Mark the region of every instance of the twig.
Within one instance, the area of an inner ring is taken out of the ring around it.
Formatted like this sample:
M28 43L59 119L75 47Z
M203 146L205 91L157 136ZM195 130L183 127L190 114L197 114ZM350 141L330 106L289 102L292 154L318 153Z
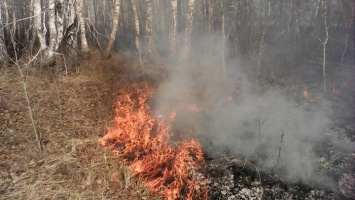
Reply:
M283 142L284 133L283 129L281 129L282 131L281 139L280 144L278 156L277 167L278 169L279 165L280 157L281 150L281 146Z
M101 49L99 50L103 50L102 45L101 47L100 42L97 36L96 35L97 34L100 35L105 38L108 38L108 36L103 34L99 32L90 20L85 18L82 18L86 20L85 21L87 25L88 30L92 35L95 39L99 48ZM96 34L93 31L94 30L91 30L90 24L91 24L93 28L96 33Z
M42 11L39 15L36 15L24 18L17 20L12 21L14 22L7 23L4 25L0 27L0 29L2 29L13 24L14 25L18 22L26 20L37 17L38 16L45 12L46 11Z
M259 138L259 145L260 147L261 139L261 129L265 121L265 118L261 123L261 120L259 116L257 120L258 124Z
M61 105L61 100L59 91L57 86L55 83L55 88L57 93L58 101L58 105L59 111L60 119L62 122L62 116L61 112L62 114Z

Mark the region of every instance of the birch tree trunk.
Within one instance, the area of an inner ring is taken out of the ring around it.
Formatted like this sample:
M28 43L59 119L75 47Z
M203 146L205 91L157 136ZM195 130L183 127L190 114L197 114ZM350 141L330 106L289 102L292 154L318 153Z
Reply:
M68 0L68 2L66 6L66 14L65 12L66 23L68 27L66 28L66 32L63 39L65 43L64 49L65 49L64 53L65 59L65 64L66 70L72 71L76 70L77 64L77 25L76 4L76 0Z
M170 56L174 57L176 56L176 52L177 34L177 6L178 0L171 0L171 22L170 39L169 37L170 43Z
M190 52L191 46L191 36L193 25L193 21L194 15L193 17L194 12L194 8L195 0L188 0L188 7L186 19L186 24L184 36L184 47L182 52L180 61L184 62L187 61Z
M142 60L141 52L140 37L140 23L137 9L136 0L131 0L133 15L134 15L135 31L135 43L138 54L139 60L142 67L144 67Z
M35 31L40 43L40 50L42 51L46 49L47 48L46 41L44 36L46 31L44 28L42 31L42 14L41 1L39 0L35 0L33 1L34 7L34 21L33 28Z
M3 27L1 28L0 29L0 66L5 65L7 65L9 60L8 58L6 46L5 42L4 33L4 27ZM3 22L2 13L3 13L2 6L2 2L0 2L0 26L3 26Z
M33 28L35 31L40 43L40 47L39 52L41 56L42 57L38 58L40 66L44 66L50 64L52 61L53 52L47 45L45 36L47 32L47 30L45 26L45 14L46 13L42 12L42 8L41 1L39 0L35 0L33 1L34 7L34 15L35 17L33 23ZM53 21L49 21L50 26L52 26L54 22ZM43 18L43 23L42 20L42 16Z
M207 5L208 13L208 26L209 42L209 52L212 56L212 51L213 45L212 45L214 40L213 39L214 34L213 31L213 13L214 9L213 8L213 4L214 0L207 0L208 6Z
M33 12L35 17L33 23L33 29L35 31L40 43L40 48L39 52L41 57L36 60L39 60L39 66L45 66L50 65L55 62L54 57L55 53L58 49L61 42L63 38L63 33L64 29L63 24L63 13L61 9L63 4L64 0L48 0L48 12L49 42L48 46L46 40L46 35L47 31L45 23L46 23L46 16L45 12L42 12L41 1L39 0L33 0L33 6L34 10Z
M326 55L327 45L329 37L329 33L328 28L329 28L327 20L327 2L328 1L324 0L322 6L324 11L323 14L324 24L325 30L325 34L326 34L325 38L322 42L323 50L323 62L322 66L323 74L323 89L325 93L327 91L327 87L326 70L326 63L327 59Z
M49 0L48 8L49 12L48 10L49 17L48 21L49 31L50 38L49 49L53 49L52 50L56 49L57 44L57 33L55 21L56 12L55 10L56 8L55 4L55 0Z
M223 1L225 0L220 0L221 11L221 25L222 39L223 45L222 43L221 58L223 71L223 75L225 82L227 79L226 70L225 55L224 51L225 51L226 38L225 29L225 16L224 5Z
M86 35L86 30L85 23L82 12L83 4L83 0L77 0L77 4L76 6L78 18L78 23L80 30L80 31L81 49L83 53L84 59L89 58L89 48Z
M155 44L153 36L153 17L152 8L152 4L151 0L145 0L147 12L146 10L146 20L147 18L145 25L145 37L148 54L148 57L151 58L155 58L156 54Z
M103 58L109 58L111 49L112 49L113 45L115 41L117 32L119 19L120 13L121 2L120 0L116 0L114 1L115 7L115 12L114 10L113 20L112 29L109 40L107 47L103 55Z
M63 11L62 13L63 0L56 1L54 0L49 0L49 17L48 22L50 33L50 38L49 49L53 51L54 52L58 50L61 40L62 42L64 26L63 25Z

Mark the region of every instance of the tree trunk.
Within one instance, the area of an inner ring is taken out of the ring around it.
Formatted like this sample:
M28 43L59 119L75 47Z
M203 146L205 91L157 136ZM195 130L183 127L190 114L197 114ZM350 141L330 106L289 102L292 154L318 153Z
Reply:
M67 71L75 71L77 66L77 17L75 7L76 9L76 0L69 0L67 5L66 16L66 23L68 26L66 30L66 34L64 36L65 48L64 46L65 67Z
M89 58L89 48L86 36L86 30L85 23L82 12L83 4L83 0L77 0L77 8L76 6L78 18L78 23L80 30L80 31L81 49L83 53L83 55L85 59Z
M191 36L193 25L193 21L194 15L193 17L194 12L194 8L195 0L188 0L188 7L186 19L186 24L184 36L184 47L182 52L180 61L184 62L187 61L190 52L191 46Z
M140 36L140 23L137 9L136 0L131 0L133 15L134 15L135 31L135 43L138 54L139 60L142 67L144 67L141 54Z
M322 66L323 72L323 89L325 93L327 91L327 87L326 70L326 63L327 59L326 55L327 45L329 37L328 25L327 20L327 1L325 0L323 2L323 8L324 10L323 15L325 31L326 36L325 37L324 41L322 41L323 49L323 62Z
M114 1L115 7L115 9L113 17L112 31L111 32L108 44L103 56L105 59L109 58L111 49L112 49L113 45L115 41L117 32L119 19L120 13L120 8L121 2L120 0L116 0Z
M155 46L153 31L153 17L152 8L152 4L151 0L145 0L146 6L147 12L146 10L146 15L145 32L145 39L147 40L145 40L147 48L148 57L151 58L155 58L157 54Z
M34 13L34 18L33 25L34 31L35 31L40 43L40 50L42 51L46 49L47 48L46 41L44 35L46 34L42 31L45 31L45 29L42 30L42 14L41 1L39 0L35 0L33 1L34 7L33 5Z
M0 66L4 65L5 67L9 62L9 60L6 47L4 35L4 27L0 28ZM2 15L3 11L2 8L2 2L0 2L0 26L3 26L3 22Z
M58 50L61 40L62 42L64 28L63 27L63 13L62 8L63 4L63 0L57 1L53 0L49 0L49 17L48 22L50 34L50 38L49 49L55 52Z
M208 6L207 5L208 13L208 26L209 42L209 51L210 55L212 55L213 41L214 41L213 38L214 35L213 30L213 10L214 12L213 8L213 4L214 0L207 0Z
M225 54L225 46L226 42L225 25L225 14L223 1L225 0L220 0L221 12L221 25L222 39L223 45L222 43L221 57L223 72L224 81L228 80L227 79L226 71Z
M177 35L177 1L179 0L171 0L171 23L170 40L170 56L172 57L176 57L176 53Z
M41 1L39 0L35 0L33 1L34 5L34 17L35 15L33 27L35 31L40 43L40 47L39 52L40 58L36 59L39 60L39 66L45 66L51 63L52 63L52 61L53 51L47 46L45 37L47 30L45 26L45 13L42 13ZM51 21L49 21L50 26L52 26ZM43 17L43 25L42 22L42 15Z

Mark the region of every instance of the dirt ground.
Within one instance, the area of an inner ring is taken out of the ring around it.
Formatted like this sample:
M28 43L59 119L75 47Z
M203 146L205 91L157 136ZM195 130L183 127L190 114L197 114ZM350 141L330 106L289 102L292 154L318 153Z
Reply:
M115 158L110 151L106 150L98 143L98 139L106 133L106 129L114 116L113 104L119 88L127 86L130 82L128 74L135 64L126 60L122 56L114 55L110 60L101 60L98 52L92 52L91 59L80 61L78 72L67 75L53 68L22 68L25 78L26 87L35 125L32 124L31 117L27 103L23 85L17 66L0 68L0 199L159 199L150 194L148 190L144 188L140 182L131 177L128 169ZM34 127L39 137L37 141ZM39 148L40 141L41 151Z

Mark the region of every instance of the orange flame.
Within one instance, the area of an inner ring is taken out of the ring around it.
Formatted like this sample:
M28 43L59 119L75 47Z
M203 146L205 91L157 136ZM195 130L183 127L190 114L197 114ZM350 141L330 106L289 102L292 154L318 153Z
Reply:
M314 99L311 98L309 94L308 88L306 86L303 91L303 97L307 100L311 102L314 102Z
M202 149L200 145L196 140L192 139L188 141L173 142L169 141L172 134L168 123L162 120L158 120L152 116L148 105L146 104L148 99L154 91L144 82L139 84L134 84L129 88L121 91L117 101L115 110L116 116L112 125L108 128L108 132L104 137L99 140L101 144L110 149L128 165L133 175L142 179L145 185L149 187L152 192L156 193L169 200L182 199L207 199L207 188L200 185L200 182L192 177L191 173L195 172L204 162Z
M189 105L187 108L187 110L193 111L196 112L201 111L201 108L195 104L191 104L193 105Z
M170 115L170 119L173 120L177 119L176 118L176 111L172 111Z

